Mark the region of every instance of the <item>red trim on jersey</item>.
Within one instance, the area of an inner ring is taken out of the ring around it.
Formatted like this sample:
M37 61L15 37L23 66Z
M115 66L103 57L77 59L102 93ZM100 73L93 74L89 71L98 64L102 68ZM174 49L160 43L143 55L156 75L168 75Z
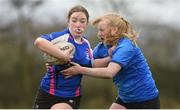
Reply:
M78 86L76 90L76 96L80 96L80 86Z
M53 95L55 94L54 83L54 75L53 66L51 66L49 67L51 74L50 86L49 93Z
M91 52L90 49L87 48L87 49L90 59L94 58L93 57Z

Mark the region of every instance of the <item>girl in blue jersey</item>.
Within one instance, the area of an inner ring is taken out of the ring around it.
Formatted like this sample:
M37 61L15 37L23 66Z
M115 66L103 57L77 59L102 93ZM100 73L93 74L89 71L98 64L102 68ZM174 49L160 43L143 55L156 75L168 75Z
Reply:
M113 81L118 91L117 90L118 95L115 101L111 106L110 109L126 109L124 108L131 109L160 109L159 97L159 93L154 80L152 74L145 58L143 54L138 46L136 42L137 38L137 35L128 22L128 21L116 14L107 14L95 20L93 23L98 29L98 35L104 37L106 45L111 45L113 49L112 53L109 51L110 55L104 58L108 66L102 67L106 65L96 64L100 68L89 68L81 66L75 63L71 63L76 65L61 72L66 75L74 75L79 73L90 76L104 78L113 78ZM93 54L98 58L100 58L107 55L107 51L101 51L106 48L105 45L98 45L95 49Z
M88 24L89 16L88 12L84 7L80 6L75 6L69 11L68 16L68 28L60 32L54 32L47 34L42 35L38 38L36 39L34 45L42 51L53 56L61 61L68 63L70 61L76 62L80 65L87 67L91 67L91 62L92 58L91 49L90 45L87 39L86 39L82 36ZM60 72L63 70L67 68L67 64L63 64L65 65L48 65L47 67L47 71L44 77L42 78L39 90L35 101L34 108L37 109L78 109L80 104L81 90L81 81L82 75L75 75L67 78ZM56 42L69 42L73 44L75 48L75 53L73 57L72 59L68 51L67 52L63 52L54 45L52 44Z

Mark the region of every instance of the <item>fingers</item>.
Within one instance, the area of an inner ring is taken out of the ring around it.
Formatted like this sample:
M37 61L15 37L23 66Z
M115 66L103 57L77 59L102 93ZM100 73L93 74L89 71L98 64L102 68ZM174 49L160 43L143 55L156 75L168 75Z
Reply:
M108 52L109 56L112 57L112 54L114 50L116 47L117 46L114 46L110 48L109 47Z
M73 75L65 75L64 79L65 78L66 79L71 77Z
M63 70L62 69L61 73L68 76L69 74L70 76L70 68L67 69Z
M70 75L75 75L79 74L79 69L78 71L79 64L78 64L74 62L70 62L71 67L61 71L62 74L65 75L69 76Z
M46 71L49 71L49 69L52 65L48 63L45 63Z
M75 69L77 67L72 66L72 67L66 69L61 71L61 73L64 75L68 75L66 76L71 75L76 75L77 73Z
M70 64L74 66L78 66L79 64L74 62L70 62Z
M68 50L69 54L73 52L73 48L71 48Z

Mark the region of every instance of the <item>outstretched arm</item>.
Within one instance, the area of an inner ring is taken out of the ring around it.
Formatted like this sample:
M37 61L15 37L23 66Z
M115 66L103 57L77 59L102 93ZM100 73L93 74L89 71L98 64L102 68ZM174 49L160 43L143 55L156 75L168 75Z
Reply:
M76 63L71 63L75 66L73 66L67 69L62 71L63 74L66 75L73 75L82 74L94 77L105 78L112 78L120 71L121 67L119 64L112 62L110 63L109 63L108 67L100 68L91 68L83 67Z
M93 63L93 68L102 67L107 67L109 63L111 60L111 58L109 56L104 58L95 59Z

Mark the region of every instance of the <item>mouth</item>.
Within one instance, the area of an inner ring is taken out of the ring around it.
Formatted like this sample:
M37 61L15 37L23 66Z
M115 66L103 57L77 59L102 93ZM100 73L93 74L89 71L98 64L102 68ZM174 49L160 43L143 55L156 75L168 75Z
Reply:
M98 36L99 39L103 41L105 40L102 36Z
M100 38L103 42L105 39L101 37L102 38Z
M77 28L79 29L75 29L75 32L79 34L81 34L83 31L83 29Z

